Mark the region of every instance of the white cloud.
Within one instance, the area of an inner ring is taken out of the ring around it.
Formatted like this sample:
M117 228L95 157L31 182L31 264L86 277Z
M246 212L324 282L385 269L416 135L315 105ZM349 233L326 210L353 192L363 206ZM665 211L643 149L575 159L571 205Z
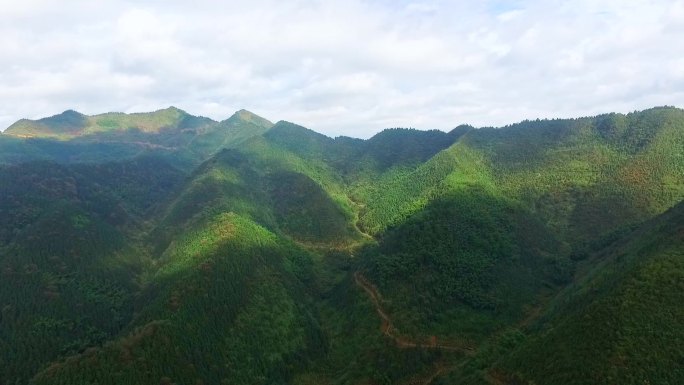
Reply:
M665 104L684 106L681 42L684 11L683 0L549 0L467 2L442 0L425 1L351 0L345 2L256 0L249 2L196 0L100 1L73 0L58 3L45 0L25 0L4 5L0 20L0 128L22 117L37 118L72 108L87 113L152 110L172 105L220 120L243 107L273 120L286 119L331 135L367 136L387 126L449 129L459 124L501 125L528 118L577 116L612 111L627 111Z

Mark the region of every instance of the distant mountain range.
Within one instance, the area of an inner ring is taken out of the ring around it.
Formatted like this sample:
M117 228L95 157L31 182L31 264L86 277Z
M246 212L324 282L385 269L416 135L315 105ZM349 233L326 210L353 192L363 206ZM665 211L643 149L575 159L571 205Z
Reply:
M365 140L343 137L331 138L290 122L272 123L243 109L221 123L170 107L153 113L84 115L72 110L40 120L19 120L0 135L0 384L7 384L496 384L684 384L684 171L684 109L660 107L624 115L614 113L585 118L527 121L500 128L459 126L449 132L392 128Z

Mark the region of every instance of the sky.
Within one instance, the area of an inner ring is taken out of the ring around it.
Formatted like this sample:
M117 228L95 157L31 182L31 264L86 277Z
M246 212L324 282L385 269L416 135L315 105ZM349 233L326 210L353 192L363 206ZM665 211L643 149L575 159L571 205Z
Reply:
M332 136L343 135L366 138L388 126L448 130L459 125L500 126L527 119L585 116L614 111L624 113L662 105L684 106L684 0L511 0L453 1L359 0L329 1L299 0L252 0L248 1L112 0L2 0L0 19L0 130L21 118L40 118L72 109L85 113L153 111L173 105L190 113L221 120L244 108L273 121L288 120Z

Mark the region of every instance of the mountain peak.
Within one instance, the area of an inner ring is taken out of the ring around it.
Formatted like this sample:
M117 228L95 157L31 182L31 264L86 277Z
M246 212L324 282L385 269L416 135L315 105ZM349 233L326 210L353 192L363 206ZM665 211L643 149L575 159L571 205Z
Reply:
M5 131L6 134L22 137L45 136L58 136L80 131L85 127L87 120L86 116L74 110L68 109L61 113L48 117L36 120L26 119L22 119L9 126Z
M159 111L170 112L176 112L182 114L188 114L187 112L181 109L174 106L170 106L166 108Z
M81 117L86 115L72 109L68 109L59 114L53 116L53 118L59 116L76 116Z
M271 128L274 124L266 119L255 114L249 111L244 109L240 109L233 114L230 118L226 120L231 122L238 121L248 122L260 127L265 128Z

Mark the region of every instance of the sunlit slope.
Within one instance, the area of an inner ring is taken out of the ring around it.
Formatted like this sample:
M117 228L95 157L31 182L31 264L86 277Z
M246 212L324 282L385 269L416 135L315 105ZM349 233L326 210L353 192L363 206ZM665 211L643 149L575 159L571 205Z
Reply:
M52 160L63 163L93 162L98 163L121 160L144 154L155 154L184 169L190 170L223 148L234 148L250 138L264 134L274 124L250 112L241 109L225 121L217 122L210 119L191 115L174 107L148 113L111 113L89 116L73 111L67 111L61 114L37 120L21 120L9 127L0 137L0 163L15 163L34 159Z
M117 373L116 379L144 383L159 381L215 383L223 380L240 383L278 383L292 377L301 384L313 369L312 378L332 381L343 371L348 380L370 378L403 378L436 359L434 355L413 351L399 352L376 331L377 321L371 307L366 306L353 285L342 276L333 288L322 289L329 267L314 267L310 255L296 244L312 245L323 253L358 241L362 237L353 226L353 217L334 197L335 192L344 199L343 188L333 170L323 162L311 162L267 139L258 138L247 143L239 149L222 151L197 169L162 212L160 225L148 237L159 257L151 273L144 275L145 288L136 300L136 316L121 338L99 350L93 349L82 355L54 365L37 376L37 383L68 383L78 377L94 381L108 373ZM362 353L371 363L358 362L349 368L348 358ZM323 304L322 296L340 298L343 289L346 301ZM349 306L354 306L355 318L348 318ZM361 328L351 336L347 328ZM393 363L384 362L391 356Z
M267 141L283 149L287 150L308 161L321 162L333 169L344 182L350 184L363 184L372 182L373 178L392 169L398 168L402 169L413 168L426 161L440 151L450 146L462 135L473 128L466 126L461 126L448 133L436 130L424 131L402 128L386 129L366 140L343 137L331 138L295 124L281 121L263 136Z
M278 233L283 234L303 242L343 245L358 239L360 235L354 226L354 216L341 193L335 197L334 193L339 190L339 186L329 179L314 166L309 165L294 155L271 146L261 157L257 151L264 143L250 145L248 153L225 149L203 165L195 172L186 186L169 207L157 231L160 237L156 240L162 248L176 234L194 223L221 212L234 212L247 217Z
M192 129L213 123L210 119L193 116L174 107L147 113L135 113L131 114L119 113L107 113L98 115L88 116L72 110L68 110L60 114L36 120L22 119L6 129L3 134L19 137L38 137L64 139L100 133L122 131L130 131L146 133L159 133L166 130Z
M77 379L101 384L198 383L282 383L325 347L314 316L310 314L304 281L311 279L311 262L309 254L251 221L234 213L221 213L195 225L168 247L159 261L159 265L141 299L147 304L134 321L135 327L126 335L105 346L52 365L34 379L35 384L70 384Z
M206 175L198 177L208 182L191 188L198 194L216 194L220 190L226 207L237 210L246 210L260 223L282 230L296 239L308 242L343 242L358 239L359 235L356 225L360 205L351 199L349 183L373 183L371 176L377 176L389 169L399 169L412 168L449 144L466 130L456 130L451 134L400 129L387 130L377 135L394 138L387 143L403 144L393 151L389 148L379 146L380 139L372 138L366 141L343 138L333 139L300 126L287 122L278 122L262 135L249 139L233 151L225 151L204 166L213 168ZM224 159L222 172L213 166L218 159ZM190 203L213 198L204 197L199 199L189 198L182 202ZM222 190L212 181L224 180ZM174 211L178 213L185 203L181 203ZM382 159L381 166L375 159Z
M663 212L684 198L684 111L673 108L657 108L627 115L613 114L571 121L529 122L497 131L482 131L481 136L473 136L468 145L484 153L496 182L504 191L518 197L557 232L569 241L591 240L628 225L637 223Z
M191 169L224 148L237 148L256 137L262 137L268 142L309 162L322 162L332 169L349 183L362 178L365 182L392 168L414 167L450 145L460 136L472 128L464 125L448 133L435 130L423 131L412 129L387 129L367 140L339 137L334 139L289 122L281 121L275 124L246 110L240 110L224 121L217 122L207 118L191 115L173 106L165 109L147 113L108 113L89 116L70 110L54 116L36 120L23 119L10 126L0 137L0 163L11 163L35 159L54 160L60 162L103 162L128 158L144 153L162 154L182 168Z
M684 198L684 112L671 108L659 108L624 116L614 114L585 119L527 122L501 129L482 129L469 131L456 143L417 168L385 173L376 183L359 186L353 192L355 200L362 202L359 225L364 231L376 235L380 244L366 248L361 268L386 296L390 310L407 333L434 334L478 341L495 331L523 322L554 292L573 279L575 262L585 257L588 252L628 232L636 225L657 215Z
M571 120L529 121L499 129L471 130L455 144L415 170L385 175L379 183L361 187L355 192L367 206L361 217L361 224L367 231L375 233L401 221L423 207L432 199L464 186L473 185L488 186L525 205L557 234L569 242L582 242L594 240L614 231L657 215L684 198L684 120L684 110L664 107L626 115L614 114Z
M312 241L317 238L321 240L332 239L331 234L359 233L355 227L361 206L353 198L350 185L374 184L376 177L392 170L412 169L448 146L470 128L462 127L448 133L437 131L422 131L407 129L388 129L367 140L362 140L339 137L334 139L295 124L281 121L277 123L261 136L252 138L235 150L249 159L250 166L266 177L271 190L270 198L275 206L275 214L280 215L280 223L302 239ZM339 216L330 204L337 205L346 218L347 225L343 226L335 218ZM313 221L309 220L312 216L319 218Z

